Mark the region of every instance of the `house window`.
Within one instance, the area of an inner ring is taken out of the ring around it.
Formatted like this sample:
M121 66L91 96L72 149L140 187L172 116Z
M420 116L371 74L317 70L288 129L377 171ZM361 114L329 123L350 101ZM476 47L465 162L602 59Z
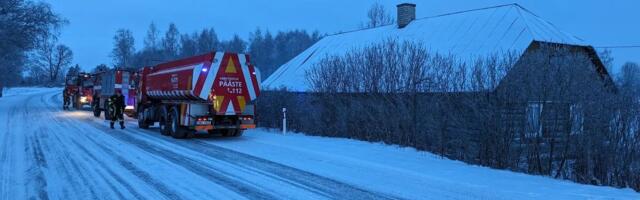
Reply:
M578 104L571 104L570 107L571 128L571 133L572 135L579 134L583 133L584 121L584 111L582 105Z
M533 102L529 103L526 109L526 128L525 137L529 138L534 137L540 136L542 133L542 126L541 117L543 108L543 104L538 102Z

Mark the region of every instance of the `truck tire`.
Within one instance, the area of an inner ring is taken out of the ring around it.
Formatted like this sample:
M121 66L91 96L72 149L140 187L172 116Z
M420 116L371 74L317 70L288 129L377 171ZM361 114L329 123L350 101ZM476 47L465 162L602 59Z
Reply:
M138 124L139 128L146 129L150 128L149 127L149 123L148 123L144 114L144 108L139 108L138 111L137 117L138 121Z
M183 139L187 137L187 132L183 130L180 126L179 115L178 109L174 108L172 108L169 113L168 124L170 135L174 138L179 139Z
M111 121L111 109L107 107L106 109L105 107L104 114L104 119L109 121L110 119Z
M235 129L228 129L226 130L222 130L222 136L225 137L238 137L242 136L243 132L243 130Z
M231 137L239 137L243 135L244 131L242 130L238 130L240 129L236 130L233 136Z
M167 107L162 106L160 109L159 123L160 127L161 134L166 136L170 135L170 131L168 125L166 124L170 124L168 122L168 112L166 108Z
M82 108L82 103L80 101L80 97L79 95L75 97L75 103L74 105L76 110L81 110Z

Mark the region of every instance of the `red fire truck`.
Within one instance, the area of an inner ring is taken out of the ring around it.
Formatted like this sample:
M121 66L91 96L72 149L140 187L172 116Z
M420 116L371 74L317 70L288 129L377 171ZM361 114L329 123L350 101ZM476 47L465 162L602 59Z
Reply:
M151 67L145 67L139 71L140 85L138 93L138 100L137 113L139 127L146 129L152 124L159 122L162 134L172 136L176 138L185 138L197 133L218 133L224 136L235 137L242 135L243 130L255 128L255 99L260 95L260 73L250 62L249 55L232 53L213 52L206 54L161 64Z
M69 92L71 104L75 109L82 109L86 105L91 105L93 100L93 91L94 77L92 74L84 73L79 73L75 75L67 75L65 82L65 91Z
M108 100L110 96L114 95L117 91L121 91L125 99L126 106L125 109L125 114L131 117L135 115L136 94L135 83L135 73L125 70L115 69L102 72L96 74L94 89L93 104L92 106L95 117L100 117L102 111L105 111L105 120L110 120L110 113L113 112L108 105Z

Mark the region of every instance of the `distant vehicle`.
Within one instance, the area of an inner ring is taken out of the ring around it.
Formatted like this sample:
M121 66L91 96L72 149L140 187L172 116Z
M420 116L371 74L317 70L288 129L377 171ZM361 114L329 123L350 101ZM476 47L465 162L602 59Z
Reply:
M134 117L136 113L135 106L136 102L135 73L127 70L114 69L98 73L95 75L94 84L94 92L92 108L95 117L100 117L103 110L105 113L104 118L109 121L112 111L108 105L108 100L110 96L114 95L117 91L121 91L125 99L126 106L125 109L125 114L130 117Z
M66 76L65 81L65 91L69 91L71 96L70 95L71 104L74 108L79 110L83 108L83 106L88 105L92 105L93 99L93 93L94 75L87 73L79 73L76 75L70 75Z
M260 93L260 75L258 69L251 65L249 55L232 53L213 52L207 54L196 56L141 69L139 75L137 115L139 127L145 129L155 122L159 122L162 134L172 136L176 138L184 138L198 133L221 134L228 137L237 137L242 135L243 130L255 128L255 100Z

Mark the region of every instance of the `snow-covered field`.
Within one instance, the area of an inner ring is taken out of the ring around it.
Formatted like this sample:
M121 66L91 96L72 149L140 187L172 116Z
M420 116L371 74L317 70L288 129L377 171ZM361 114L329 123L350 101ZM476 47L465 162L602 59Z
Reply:
M134 120L128 121L126 130L111 130L103 120L94 118L88 111L61 112L61 88L16 88L8 91L0 100L0 199L250 199L546 199L640 199L640 194L628 189L583 185L547 178L485 168L440 158L431 154L406 148L341 139L305 136L300 134L282 135L278 132L261 129L249 131L241 138L227 138L215 137L178 140L160 135L158 131L137 129Z

